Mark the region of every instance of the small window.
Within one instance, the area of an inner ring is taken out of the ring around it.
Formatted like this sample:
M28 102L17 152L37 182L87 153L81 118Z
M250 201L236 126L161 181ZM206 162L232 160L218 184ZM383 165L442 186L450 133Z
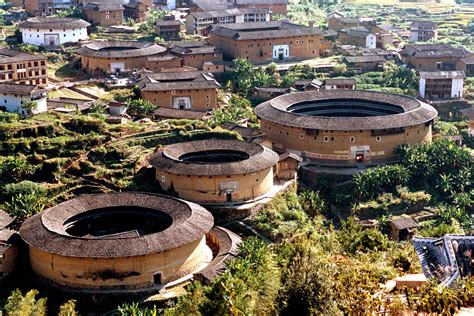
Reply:
M161 181L164 182L166 181L166 177L164 176L165 175L161 176Z
M329 137L325 136L324 137L324 142L329 142Z
M376 141L381 141L381 136L376 136Z
M355 137L351 137L349 138L350 142L355 142Z
M304 134L300 134L300 139L303 139L304 138Z

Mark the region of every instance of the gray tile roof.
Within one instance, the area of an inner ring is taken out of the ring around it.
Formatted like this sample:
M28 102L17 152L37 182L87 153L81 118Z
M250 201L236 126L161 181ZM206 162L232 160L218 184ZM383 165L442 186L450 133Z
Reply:
M43 60L46 61L47 59L46 57L40 54L30 54L21 52L16 50L4 48L0 48L0 64L6 64L15 62L28 61L39 61Z
M129 192L83 195L57 205L27 219L20 228L20 234L23 240L31 247L37 248L43 251L69 257L82 257L105 258L138 256L161 252L179 247L202 238L210 231L214 224L213 216L205 208L193 203L158 194ZM122 207L124 206L134 206L163 212L170 216L172 220L171 226L159 232L141 235L108 235L104 237L86 236L78 237L68 234L65 222L77 215L92 210L108 207Z
M29 96L34 94L45 93L46 93L46 90L40 88L36 85L17 84L11 83L0 83L0 93L4 94L13 95L24 95Z
M305 26L291 23L287 21L273 21L269 22L238 23L230 24L225 24L215 25L212 30L212 33L218 35L236 40L250 40L288 37L297 36L320 35L324 33L318 28Z
M269 13L268 9L252 8L230 8L232 9L215 10L211 11L195 12L190 13L191 17L192 16L196 19L203 19L214 18L234 16L246 14L257 13Z
M437 112L433 107L414 98L402 95L370 91L352 90L327 90L323 91L316 91L298 92L280 96L259 105L255 108L255 112L258 117L262 119L286 126L291 126L299 128L323 130L375 130L395 128L418 125L432 121L437 116ZM343 100L361 100L361 102L373 100L403 108L403 113L387 115L367 117L321 117L295 113L286 110L293 105L313 101L326 100L336 102L338 99Z
M82 56L102 58L124 58L137 57L150 56L164 53L167 49L152 42L130 41L97 41L85 45L78 49L77 53Z
M26 20L26 21L19 24L20 28L53 29L63 29L82 28L87 28L91 24L79 18L55 17L34 17Z
M154 167L160 170L175 174L203 176L214 176L237 175L247 174L264 170L271 167L277 163L279 156L273 151L255 143L233 140L208 139L208 140L186 142L170 145L159 151L151 157L150 162ZM247 159L231 162L226 162L204 163L184 161L180 159L183 155L195 152L211 151L229 150L245 152L248 156Z
M472 275L472 263L474 251L474 236L446 235L444 237L438 238L430 238L414 237L413 243L424 273L427 278L433 278L438 280L442 285L450 286L459 277Z
M464 58L472 52L463 47L456 48L450 45L442 44L417 44L415 45L406 45L401 54L402 56L413 57L437 58L448 57Z

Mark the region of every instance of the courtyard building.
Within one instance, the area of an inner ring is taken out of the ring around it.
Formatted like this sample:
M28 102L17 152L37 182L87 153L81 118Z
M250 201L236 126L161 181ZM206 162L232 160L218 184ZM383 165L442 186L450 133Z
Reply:
M199 69L203 69L203 64L207 62L223 62L223 55L222 51L218 49L215 45L206 41L178 41L180 42L175 42L169 45L169 52L174 55L178 57L182 60L182 66L195 68Z
M225 60L232 60L237 58L246 59L253 63L266 63L274 61L280 61L301 60L314 58L320 56L320 50L325 40L322 31L315 27L310 27L291 23L287 21L279 21L246 23L224 24L215 26L212 31L210 37L210 41L219 49L223 51Z
M210 281L223 267L224 261L234 254L241 239L229 231L215 226L213 216L204 208L194 203L154 194L127 192L81 196L54 206L27 219L20 228L20 234L28 247L30 265L38 280L48 285L70 292L93 293L99 294L142 293L155 292L170 283L182 283L194 277Z
M81 58L81 68L86 71L93 74L129 73L135 71L145 68L150 57L155 57L164 55L167 49L152 42L130 41L105 41L101 42L97 41L85 45L78 49L77 52Z
M256 200L272 190L274 176L273 169L279 161L279 156L271 150L256 143L231 140L211 139L207 140L179 143L167 146L156 153L151 157L150 162L155 168L157 182L163 191L173 196L203 204L220 204L243 203Z
M58 46L70 43L76 43L88 39L87 27L91 25L82 19L72 18L44 17L34 17L27 20L19 25L22 36L23 43L50 48L57 48Z
M256 107L255 112L260 120L260 130L271 143L274 150L280 152L290 151L308 160L327 165L344 166L370 165L388 162L397 160L396 149L402 144L414 145L432 142L432 125L438 113L433 107L414 98L400 95L377 92L350 90L324 90L293 93L277 97Z

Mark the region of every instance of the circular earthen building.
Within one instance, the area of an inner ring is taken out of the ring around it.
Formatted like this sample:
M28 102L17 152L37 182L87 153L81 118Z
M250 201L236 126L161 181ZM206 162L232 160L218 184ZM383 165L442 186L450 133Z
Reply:
M279 159L279 155L267 148L255 143L233 140L210 139L173 144L164 148L153 155L150 161L156 170L156 177L162 189L170 194L184 199L206 204L238 203L252 201L268 193L273 187L273 169Z
M232 253L239 238L227 230L215 227L212 215L205 209L197 204L155 194L137 193L107 193L109 194L84 195L60 204L30 218L21 227L20 234L29 247L30 264L34 272L42 280L69 291L88 291L104 293L120 291L149 291L199 274L205 278L211 278L228 253Z
M104 73L104 74L128 72L135 70L139 70L146 67L148 58L162 55L166 52L166 48L151 42L131 41L98 41L83 46L76 51L81 57L81 65L82 69L88 72L96 74Z
M432 138L432 126L438 112L431 106L411 97L386 93L365 91L343 90L333 90L331 91L317 91L294 93L277 97L256 107L255 112L261 122L260 129L273 144L275 150L295 152L305 158L323 163L334 164L378 163L391 161L396 159L395 149L402 144L414 145L430 142Z

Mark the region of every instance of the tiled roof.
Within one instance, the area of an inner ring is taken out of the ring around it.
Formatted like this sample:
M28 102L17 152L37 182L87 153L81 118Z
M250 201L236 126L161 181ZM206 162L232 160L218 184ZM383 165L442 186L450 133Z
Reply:
M402 95L379 92L355 90L326 90L322 91L313 91L293 93L277 97L271 100L258 105L255 109L256 115L260 118L286 126L291 126L299 128L325 130L374 130L396 128L418 125L432 121L437 116L437 112L433 107L414 98ZM366 117L321 117L295 113L287 110L292 105L314 101L323 101L327 100L335 102L339 99L344 100L356 100L373 102L372 100L402 108L402 113L386 115Z
M215 79L212 75L199 71L186 71L182 72L170 72L148 73L143 75L139 80L139 85L143 91L166 91L171 90L194 89L216 89L220 87L219 83Z
M231 24L225 24L215 25L213 28L212 33L236 40L252 40L288 37L297 36L320 35L324 33L319 29L314 27L310 27L294 24L287 21L271 21L269 22L237 23Z
M460 112L467 116L470 120L474 119L474 106L472 106L469 108L460 110Z
M233 140L208 139L208 140L186 142L170 145L159 151L151 157L150 162L154 167L160 170L175 174L203 176L218 176L247 174L264 170L273 166L278 162L278 154L269 149L255 143ZM180 159L183 155L195 152L212 151L224 150L241 151L248 155L247 159L230 162L222 162L204 163L184 161Z
M45 56L38 54L29 54L25 53L15 50L4 48L0 48L0 64L6 64L15 62L28 61L35 61L42 60L46 61L47 58Z
M471 53L470 51L463 47L456 48L450 45L440 44L419 44L415 45L407 45L401 53L402 56L413 57L437 58L446 57L454 57L461 58L465 57Z
M390 220L390 221L396 228L400 230L404 229L415 228L419 225L417 223L413 218L409 217L401 217L399 218Z
M213 45L207 42L203 41L186 41L184 42L178 42L174 43L169 46L169 50L173 53L180 55L191 54L198 54L213 53L218 52L218 49Z
M349 63L357 63L376 62L381 62L385 61L385 60L384 56L378 55L365 55L361 56L348 56L344 57L344 60Z
M161 252L179 247L199 239L209 232L213 226L214 222L212 215L202 207L193 203L162 195L147 193L121 192L103 194L83 195L57 205L27 219L20 228L20 235L28 245L46 252L71 257L82 257L105 258L138 256ZM115 236L111 235L99 237L88 235L80 237L74 236L68 233L65 223L73 217L91 210L95 210L107 207L126 207L129 206L139 207L166 213L172 220L171 226L161 231L137 236L136 234Z
M329 78L325 80L325 85L355 85L356 83L356 79L354 78L347 78L343 77L341 78Z
M427 238L417 237L413 239L413 243L424 273L427 278L435 278L442 284L448 286L452 284L459 277L471 275L472 271L471 262L474 251L474 236L446 235L444 237L438 238Z
M24 22L20 23L20 28L58 29L86 28L91 24L81 19L76 18L58 17L34 17L28 19Z
M96 2L89 2L84 5L83 9L85 10L104 11L120 11L124 10L124 8L122 4L118 2L114 3Z
M413 21L411 25L411 27L436 27L437 25L437 23L436 22L428 21Z
M42 93L47 91L43 89L41 89L36 85L17 84L11 83L0 83L0 93L5 94L11 95L15 94L20 95L25 95L29 96L36 93Z
M122 58L139 57L157 55L165 52L167 49L152 42L130 41L97 41L85 45L77 50L78 54L83 56L103 58Z
M13 218L8 214L0 209L0 230L4 229L7 226L13 221Z

